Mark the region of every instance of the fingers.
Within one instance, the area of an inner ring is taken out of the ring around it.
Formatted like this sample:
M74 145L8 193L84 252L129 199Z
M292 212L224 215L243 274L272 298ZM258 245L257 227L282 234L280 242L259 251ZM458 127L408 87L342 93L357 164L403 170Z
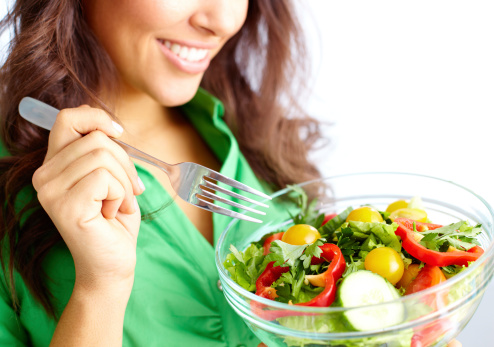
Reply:
M114 214L116 204L120 202L118 210L123 213L132 213L136 211L134 195L142 194L144 187L138 176L134 165L125 151L108 137L118 137L124 129L115 122L104 111L84 105L78 108L62 110L59 114L50 134L48 150L43 166L36 171L33 177L33 185L37 191L46 185L52 187L51 192L46 195L48 200L50 195L61 195L63 191L67 192L81 180L92 172L101 169L108 171L120 184L125 193L121 201L115 200L102 202L103 211L105 216L109 210Z
M100 164L103 159L111 160L112 164L121 167L126 172L127 180L131 183L131 188L127 189L129 184L124 184L127 190L135 195L143 193L144 187L137 174L134 164L130 159L126 152L117 144L101 131L94 131L78 140L68 145L59 152L54 159L47 161L39 173L39 178L42 182L45 177L50 177L59 175L78 159L91 153L95 159L98 159ZM87 174L87 172L78 175L78 177ZM94 164L91 168L95 169ZM113 158L109 158L110 154Z
M42 205L54 221L58 221L62 226L62 228L70 231L81 228L86 224L97 219L103 215L105 218L113 218L117 215L118 210L126 195L124 187L121 184L107 169L99 168L90 172L76 183L70 190L60 189L58 179L53 180L37 188L38 198ZM105 199L111 202L105 208L104 215L102 210Z
M93 131L99 130L108 136L117 138L122 134L123 128L117 123L112 120L107 113L99 109L84 106L78 108L66 109L60 111L50 133L48 151L45 160L49 160L57 153L71 143Z
M77 182L75 186L69 192L67 198L75 203L75 207L80 210L88 209L84 215L88 216L86 220L81 221L81 223L92 222L91 216L98 217L100 212L105 219L115 219L122 203L126 197L126 191L122 185L109 171L102 168L98 168L88 174ZM136 212L135 197L131 196L131 202L132 206L127 213L130 214ZM89 201L89 204L85 203Z
M103 170L109 173L120 185L124 192L124 196L120 209L122 213L131 213L135 212L133 187L126 171L114 156L107 149L99 148L92 151L69 164L60 174L56 175L55 183L58 189L70 190L81 180L86 176L93 172ZM104 200L115 200L111 198L105 198Z

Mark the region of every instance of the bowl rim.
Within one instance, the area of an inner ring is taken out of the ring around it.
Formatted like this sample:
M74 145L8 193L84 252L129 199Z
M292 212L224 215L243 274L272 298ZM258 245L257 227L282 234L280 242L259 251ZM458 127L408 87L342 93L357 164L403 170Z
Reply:
M279 309L289 309L296 312L311 312L323 314L338 313L344 312L350 310L379 307L384 305L401 304L415 300L417 300L421 297L434 294L454 285L470 275L478 268L490 258L494 258L494 237L482 256L465 270L443 282L432 287L416 293L407 295L388 302L363 306L343 307L316 307L291 305L260 297L243 288L231 279L219 257L219 247L223 242L228 232L234 224L239 222L239 220L232 220L221 234L215 247L215 263L221 278L231 287L236 291L252 301L253 300L263 304L270 308ZM471 194L485 206L490 214L490 218L494 221L494 210L486 200L471 190L463 186L452 181L423 174L387 171L377 172L353 172L324 177L300 183L295 185L302 187L316 182L332 180L345 177L377 175L398 175L423 178L429 179L451 184ZM293 189L288 187L277 191L270 195L271 198L275 198ZM486 278L488 283L492 278L493 274L490 274L490 278ZM490 225L492 232L494 235L494 225ZM482 225L483 229L487 226Z

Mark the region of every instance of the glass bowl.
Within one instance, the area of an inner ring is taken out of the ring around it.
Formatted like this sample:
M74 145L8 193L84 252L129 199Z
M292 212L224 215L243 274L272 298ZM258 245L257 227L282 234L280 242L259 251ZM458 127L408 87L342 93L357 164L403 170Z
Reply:
M285 230L291 223L290 216L296 214L297 206L289 197L292 187L273 193L268 211L261 224L236 220L231 222L221 236L216 247L216 262L224 294L228 302L243 319L249 328L268 346L408 346L443 345L457 336L473 315L494 272L494 213L491 207L480 197L469 190L452 182L422 175L399 173L362 173L338 176L308 182L298 185L312 196L318 196L318 208L325 213L341 212L349 206L357 207L368 203L383 211L389 203L399 199L409 199L415 196L421 196L431 222L438 224L447 224L461 220L467 220L473 225L481 223L484 231L479 240L485 252L479 259L457 275L440 284L423 291L386 303L362 307L317 307L295 306L262 298L244 289L232 280L223 263L231 245L243 251L250 243L261 239L263 235L281 228ZM403 314L389 326L382 322L366 331L355 331L345 325L343 317L354 315L365 317L369 310L381 310L386 318L386 312L395 312L398 308ZM430 305L431 302L441 302L441 305ZM272 313L277 317L284 316L273 320Z

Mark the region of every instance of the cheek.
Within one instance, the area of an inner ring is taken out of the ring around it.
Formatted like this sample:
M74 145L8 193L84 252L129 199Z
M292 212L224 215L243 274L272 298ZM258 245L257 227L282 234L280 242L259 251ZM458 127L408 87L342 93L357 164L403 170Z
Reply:
M132 0L92 0L91 6L87 6L87 19L90 26L120 71L128 67L120 65L140 63L149 48L149 45L153 45L161 30L176 26L186 18L187 8L178 1Z

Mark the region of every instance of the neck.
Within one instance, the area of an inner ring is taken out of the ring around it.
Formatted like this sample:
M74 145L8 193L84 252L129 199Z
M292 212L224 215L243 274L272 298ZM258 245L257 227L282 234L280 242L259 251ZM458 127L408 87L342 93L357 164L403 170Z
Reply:
M121 88L119 96L114 105L115 114L125 129L123 141L134 142L139 142L147 137L169 128L181 121L178 113L175 109L163 106L149 95L143 92L127 86Z

